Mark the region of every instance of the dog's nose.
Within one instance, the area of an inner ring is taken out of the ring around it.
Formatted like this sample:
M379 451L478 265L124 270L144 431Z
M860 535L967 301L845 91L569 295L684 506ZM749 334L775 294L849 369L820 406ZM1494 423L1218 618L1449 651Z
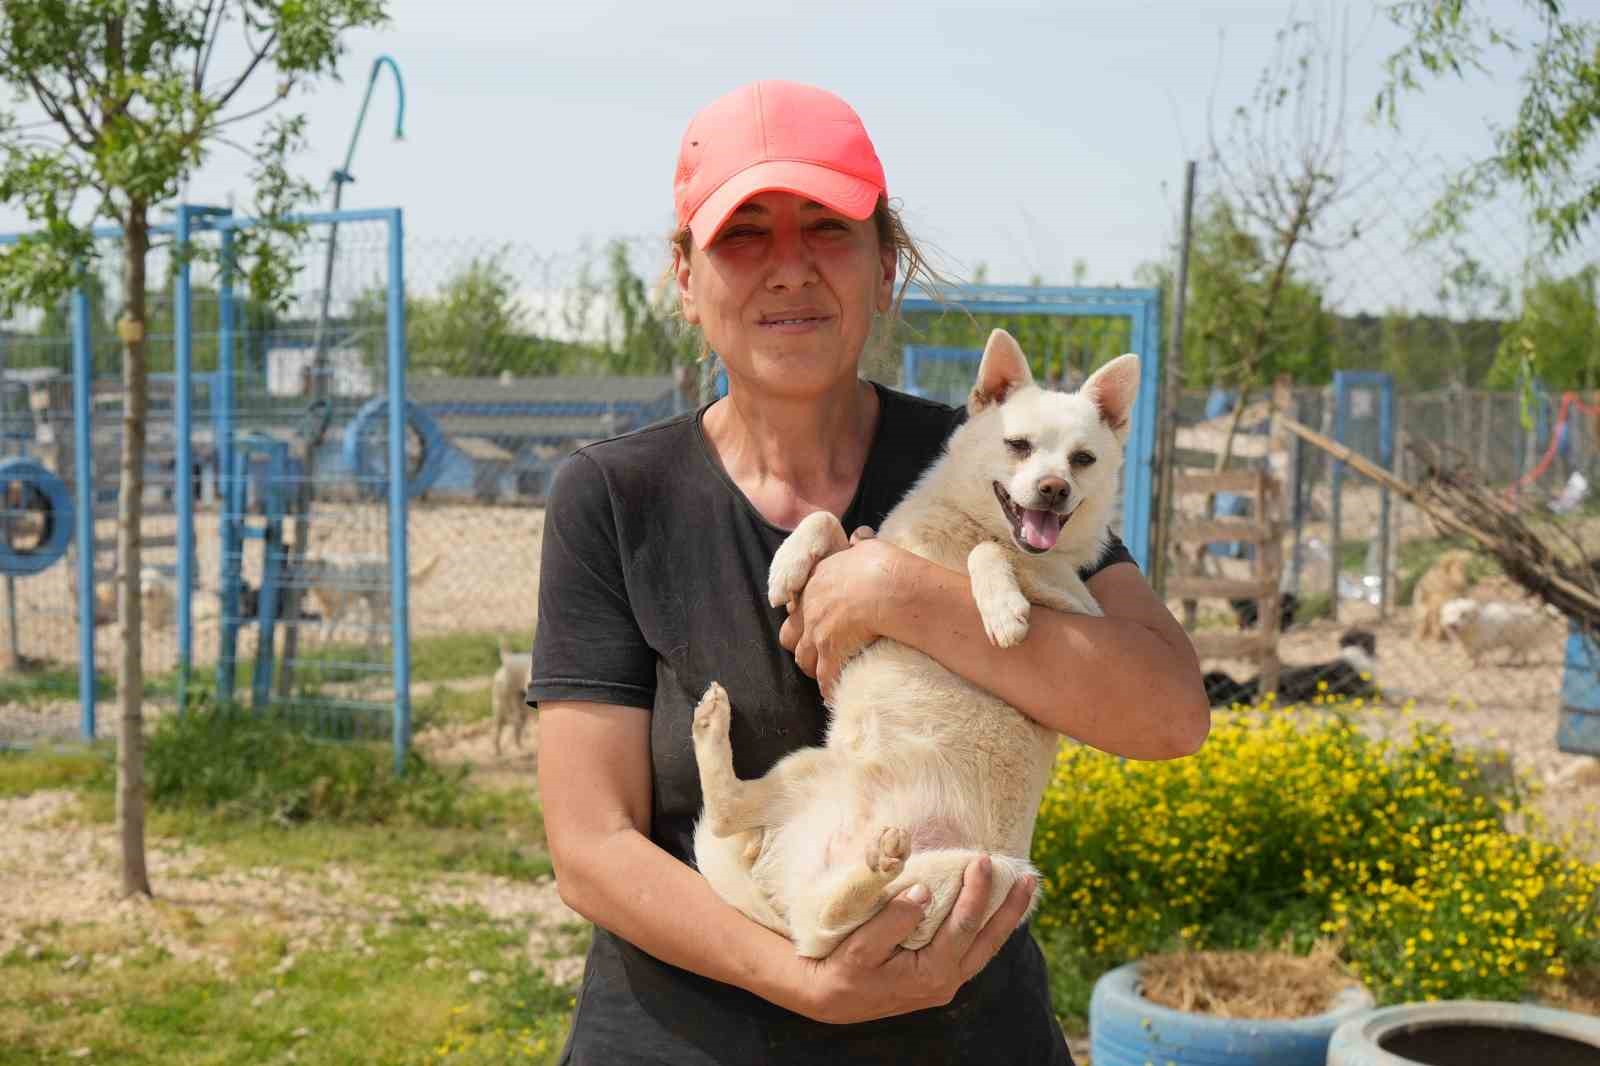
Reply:
M1053 503L1065 500L1070 490L1068 484L1064 479L1055 477L1048 477L1040 480L1036 485L1036 490L1041 497Z

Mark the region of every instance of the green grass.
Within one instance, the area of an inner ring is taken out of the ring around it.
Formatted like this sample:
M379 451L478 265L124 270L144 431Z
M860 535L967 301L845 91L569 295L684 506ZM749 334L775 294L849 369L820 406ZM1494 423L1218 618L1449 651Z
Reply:
M179 929L186 945L227 959L229 977L203 963L181 961L143 942L139 933L111 926L26 931L28 942L43 948L31 960L19 949L0 959L0 1065L68 1060L74 1050L89 1048L86 1061L142 1066L225 1066L293 1061L305 1065L549 1063L555 1061L570 1020L572 990L553 985L526 956L526 931L511 922L497 924L477 909L420 911L384 930L370 923L355 926L370 952L350 947L343 932L322 946L292 950L285 932L248 914L228 915L201 924L178 903L157 902L151 906L167 929ZM68 968L73 955L89 963Z

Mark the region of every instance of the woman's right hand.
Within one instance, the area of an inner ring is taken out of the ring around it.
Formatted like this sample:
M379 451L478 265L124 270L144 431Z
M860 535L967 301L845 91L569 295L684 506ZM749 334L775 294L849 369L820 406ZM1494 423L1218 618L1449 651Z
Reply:
M797 1011L816 1020L835 1024L861 1022L948 1004L962 985L980 971L1004 945L1024 917L1035 886L1031 877L1018 882L986 924L981 919L991 890L992 866L987 855L971 862L964 873L962 890L946 919L927 946L914 952L899 947L921 922L928 899L926 887L914 886L894 898L874 917L855 930L823 960L798 959L800 987L796 989Z

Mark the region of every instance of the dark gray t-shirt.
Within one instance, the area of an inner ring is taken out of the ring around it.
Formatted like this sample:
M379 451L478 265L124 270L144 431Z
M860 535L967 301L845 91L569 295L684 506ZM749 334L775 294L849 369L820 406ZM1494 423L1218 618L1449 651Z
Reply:
M670 854L693 865L692 835L702 800L690 732L692 710L712 679L726 687L733 708L731 739L738 776L759 777L788 752L822 743L827 715L817 686L778 643L785 610L766 604L766 570L787 532L766 522L717 463L700 429L702 410L577 450L559 469L550 493L544 529L537 632L528 701L582 700L632 706L651 714L652 804L650 838ZM1043 957L1024 926L948 1006L860 1025L831 1026L798 1016L741 989L670 966L601 928L596 928L563 1062L579 1066L750 1066L760 1064L917 1062L921 1064L1071 1063L1051 1008ZM965 412L877 386L881 415L855 497L842 518L845 529L878 525L940 452ZM1132 559L1115 537L1097 568Z

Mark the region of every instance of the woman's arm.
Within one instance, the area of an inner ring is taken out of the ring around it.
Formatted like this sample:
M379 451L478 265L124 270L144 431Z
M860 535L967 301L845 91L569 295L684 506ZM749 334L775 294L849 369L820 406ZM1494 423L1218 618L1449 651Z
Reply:
M804 670L819 678L827 692L847 659L872 639L882 635L916 648L1049 728L1116 755L1142 759L1170 759L1194 753L1209 735L1210 711L1194 650L1186 634L1132 563L1112 564L1087 582L1105 616L1099 618L1033 606L1028 637L1016 647L999 649L988 639L965 575L878 540L858 538L854 546L819 562L781 638Z
M650 796L649 714L637 708L582 702L551 702L540 705L539 776L545 826L561 898L578 913L665 962L752 992L800 1014L828 1022L864 1021L947 1003L959 987L993 957L1022 918L1033 887L1019 883L987 925L979 925L989 892L989 866L972 865L952 913L927 947L914 953L897 947L918 925L927 897L911 898L909 889L820 961L799 958L790 942L741 914L718 897L701 876L649 840Z

